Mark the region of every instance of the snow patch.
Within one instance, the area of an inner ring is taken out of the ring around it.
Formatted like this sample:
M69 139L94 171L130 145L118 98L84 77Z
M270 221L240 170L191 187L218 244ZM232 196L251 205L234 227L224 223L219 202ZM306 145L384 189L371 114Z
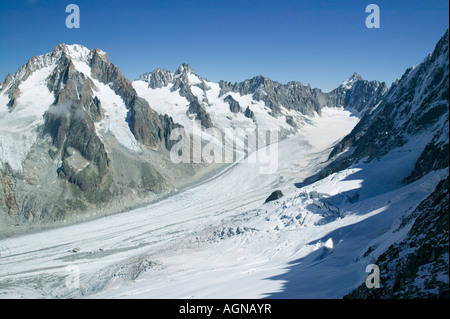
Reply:
M4 163L8 163L14 171L22 172L22 164L31 149L37 138L37 128L44 123L43 115L54 101L54 96L47 87L46 83L46 79L53 71L56 65L52 65L36 71L28 77L28 79L19 85L20 95L16 100L16 107L10 112L7 106L9 100L5 92L0 93L0 166Z
M104 110L105 116L99 123L96 123L96 128L105 133L110 132L122 146L126 147L129 151L138 152L142 151L139 144L130 130L127 120L128 110L122 98L119 96L108 86L91 77L91 69L87 64L81 61L73 61L77 70L81 72L91 79L97 89L94 93L100 101L102 109Z

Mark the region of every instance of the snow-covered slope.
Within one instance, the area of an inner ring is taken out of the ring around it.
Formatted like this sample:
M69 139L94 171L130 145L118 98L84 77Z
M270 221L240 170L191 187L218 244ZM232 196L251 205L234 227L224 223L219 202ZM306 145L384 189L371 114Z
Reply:
M379 163L369 163L362 167L347 169L308 186L297 189L292 184L315 173L327 156L338 136L330 133L347 134L358 121L347 112L332 109L303 128L304 134L297 135L278 143L281 161L276 175L257 176L258 167L248 164L238 164L202 184L144 208L86 223L0 241L2 257L0 261L2 296L15 297L159 298L339 298L348 293L368 276L364 268L375 261L376 256L391 244L397 242L407 233L408 227L400 227L408 214L433 191L434 187L445 171L434 172L411 184L394 187L374 178L380 171ZM281 189L287 196L263 205L264 200L273 189ZM394 158L385 158L381 164L397 170L404 164ZM79 279L79 286L73 286L73 278ZM40 242L39 251L35 248L34 242ZM317 132L323 133L322 138L318 138Z
M272 116L270 108L262 101L253 100L252 93L242 96L238 93L223 95L219 83L211 82L196 75L189 65L183 64L174 73L167 70L157 69L150 73L143 74L139 80L133 81L133 86L137 93L142 97L160 114L165 114L173 118L175 122L179 123L192 135L201 135L203 139L217 142L221 147L227 141L235 142L238 149L242 151L245 143L246 133L257 134L257 130L261 132L276 130L280 139L296 132L296 128L288 124L288 118L295 118L297 123L304 122L304 116L298 112L285 110L279 117ZM195 124L199 129L194 128ZM199 120L199 124L194 122Z
M8 106L10 100L7 95L8 85L0 94L0 168L3 168L4 164L9 164L14 171L22 172L22 164L31 149L37 138L37 128L45 123L43 116L55 99L53 95L46 86L46 78L54 71L55 65L50 65L36 71L28 77L28 80L19 84L17 90L22 93L15 100L15 105L12 113Z

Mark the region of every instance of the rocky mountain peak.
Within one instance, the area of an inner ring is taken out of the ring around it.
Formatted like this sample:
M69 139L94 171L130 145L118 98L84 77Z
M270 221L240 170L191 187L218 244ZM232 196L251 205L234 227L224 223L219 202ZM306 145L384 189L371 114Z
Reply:
M362 81L363 79L358 73L354 72L347 80L341 83L340 87L347 89L350 89L353 85L355 83L358 81Z
M188 63L184 63L180 65L175 72L175 76L183 74L192 73L194 73L194 71L193 71Z
M106 63L110 64L109 58L107 53L98 48L93 49L89 49L84 46L79 44L74 44L70 45L63 43L59 43L61 44L56 45L54 51L50 55L54 60L58 60L64 57L70 60L78 62L84 62L89 65L94 60L99 58Z
M153 72L148 72L141 75L138 80L144 81L147 82L149 87L153 89L167 86L170 83L172 83L174 75L170 70L157 68L152 71Z
M85 47L81 45L77 44L69 45L62 43L61 43L57 45L52 53L53 58L54 57L60 57L64 56L72 60L79 61L88 61L90 57L91 53L91 51Z

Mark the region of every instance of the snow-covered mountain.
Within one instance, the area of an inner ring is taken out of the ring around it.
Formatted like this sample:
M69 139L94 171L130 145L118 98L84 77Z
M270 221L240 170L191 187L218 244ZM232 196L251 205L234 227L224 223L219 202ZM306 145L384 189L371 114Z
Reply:
M376 104L387 89L386 83L364 80L356 73L344 84L327 94L318 89L312 89L309 85L305 86L298 82L290 82L284 85L262 76L258 76L239 83L233 83L222 81L215 83L199 76L192 70L188 64L183 64L174 72L163 69L158 69L141 75L139 79L133 82L134 87L140 96L144 97L158 112L169 115L177 121L187 127L186 118L193 114L201 122L202 126L207 128L214 127L222 128L229 127L237 127L239 122L248 127L271 128L278 128L283 131L291 132L302 126L305 122L305 116L313 116L321 113L322 108L327 107L350 108L356 112L361 112L363 107L368 109Z
M276 139L280 140L291 134L298 133L306 123L310 123L313 116L321 116L323 108L340 108L350 110L356 116L360 116L364 111L373 107L383 95L387 88L383 82L363 80L360 76L354 75L348 85L340 86L331 92L325 93L318 89L313 89L298 82L290 82L284 85L262 76L257 76L239 83L232 83L224 81L212 82L196 74L188 64L182 64L174 72L164 69L156 69L140 76L138 80L133 82L133 86L140 96L144 98L157 112L169 116L195 135L194 120L199 122L198 126L203 128L202 138L211 141L215 141L221 148L224 144L235 145L240 154L247 154L258 149L245 141L251 139L250 135L255 135L275 130L277 135ZM225 151L229 151L228 147L224 147ZM231 158L231 154L226 158Z
M32 58L14 74L7 76L0 92L0 197L3 225L34 223L44 220L61 220L76 215L71 213L97 212L103 209L118 211L134 206L151 193L157 194L174 188L171 182L180 177L192 175L188 167L173 166L167 155L170 144L169 138L171 130L178 126L170 117L156 113L145 100L139 97L129 81L122 74L119 69L110 62L106 53L98 49L90 50L80 45L70 45L60 44L50 53ZM163 170L167 165L171 170Z
M136 90L154 109L162 114L166 114L187 129L192 130L192 121L197 120L204 129L213 128L223 131L230 130L230 135L243 139L239 131L246 130L256 130L256 128L263 130L275 129L279 130L282 137L295 132L295 128L288 123L293 116L299 121L303 121L303 116L297 112L291 113L287 110L278 117L271 116L269 107L262 101L255 100L251 94L232 93L224 95L219 83L211 82L195 74L188 64L183 64L173 72L161 69L157 69L150 73L145 73L137 80L133 82L133 86Z

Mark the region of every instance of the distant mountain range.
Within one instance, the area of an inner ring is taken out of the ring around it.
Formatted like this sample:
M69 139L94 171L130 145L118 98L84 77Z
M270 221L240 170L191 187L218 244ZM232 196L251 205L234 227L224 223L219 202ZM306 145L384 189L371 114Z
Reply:
M58 44L51 53L33 57L14 74L7 76L1 86L0 97L0 207L3 225L28 225L51 221L69 220L100 211L117 212L158 197L194 179L198 171L206 165L173 165L167 153L175 141L170 141L170 134L175 127L192 128L192 119L198 120L203 128L232 129L246 128L277 129L282 137L296 132L308 116L321 113L322 107L344 107L359 112L369 109L379 101L387 89L384 83L365 81L356 73L329 94L294 81L284 85L261 76L235 84L223 81L218 83L210 82L194 73L188 64L182 64L174 73L160 68L144 74L136 81L132 82L125 78L118 67L109 62L108 54L98 49L90 50L81 45Z

